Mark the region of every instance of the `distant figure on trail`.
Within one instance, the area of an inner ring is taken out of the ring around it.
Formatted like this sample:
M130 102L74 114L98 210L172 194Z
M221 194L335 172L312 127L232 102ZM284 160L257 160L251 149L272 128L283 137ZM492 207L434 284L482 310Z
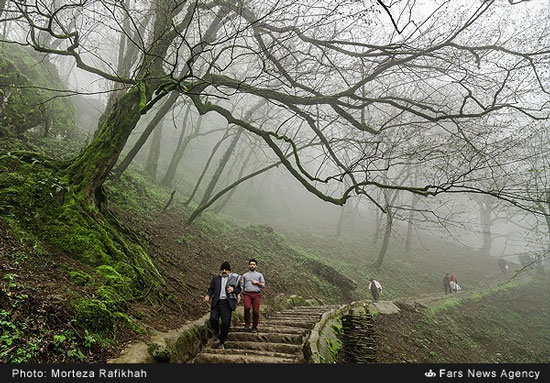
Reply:
M209 321L215 337L218 341L214 348L225 349L224 344L228 336L231 320L232 313L235 309L238 302L237 297L241 291L240 274L231 273L231 265L226 261L221 264L220 270L220 274L214 277L211 282L207 294L204 298L204 302L210 302L211 311ZM221 330L219 323L221 317Z
M261 291L265 286L265 280L263 274L257 271L257 261L254 259L249 259L249 271L243 274L241 282L242 293L243 297L244 313L245 328L253 332L257 332L257 329L259 321L261 298ZM253 315L252 327L250 330L250 311L252 307Z
M449 273L446 273L444 277L443 278L443 285L445 290L445 294L447 294L451 292L450 278Z
M458 289L457 286L457 279L455 275L451 272L449 275L449 283L451 290L451 291L456 293Z
M498 259L498 265L504 275L507 271L508 271L509 267L506 261L502 257Z
M375 302L377 302L382 291L382 287L380 283L372 278L370 278L370 282L368 288L370 291L372 295L374 303Z

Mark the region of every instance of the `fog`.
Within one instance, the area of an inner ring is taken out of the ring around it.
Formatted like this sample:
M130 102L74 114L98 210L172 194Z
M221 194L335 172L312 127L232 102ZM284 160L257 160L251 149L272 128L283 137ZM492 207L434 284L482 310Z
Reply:
M464 249L514 259L525 253L543 257L549 250L548 85L548 23L547 1L520 2L420 2L396 1L384 9L376 1L348 2L333 6L328 2L255 2L247 12L268 24L282 28L292 20L309 33L308 40L276 29L254 30L246 13L225 20L221 29L208 6L167 49L161 65L167 83L179 81L180 93L130 164L187 200L203 174L190 206L195 209L209 200L201 201L219 164L226 165L210 193L211 197L238 180L264 168L275 165L223 194L205 212L246 224L264 224L283 232L297 231L357 240L372 244L388 224L385 217L392 215L391 243L403 243L407 236L432 236L461 245ZM137 79L147 56L145 47L154 30L146 4L130 1L125 9L96 2L59 12L77 21L70 25L58 20L58 29L80 28L86 36L80 42L79 58L87 65L77 65L71 54L49 54L77 109L77 133L89 144L116 89L128 89L134 80L116 82L116 76ZM129 134L114 167L115 172L169 97L153 102L165 90L155 82L156 91L148 96L147 111ZM231 124L222 112L211 110L199 117L198 104L179 79L215 84L200 94L202 106L219 105L235 119ZM23 19L15 19L3 38L36 47L54 45L28 36L29 26ZM124 62L122 43L139 48L132 62ZM176 151L181 150L174 177L167 180L166 173ZM255 44L271 53L256 58ZM387 63L395 59L404 62L393 70ZM188 16L177 13L173 21L179 23ZM67 52L67 42L61 38L60 52ZM44 22L44 17L33 13L36 23ZM184 64L193 52L198 59ZM264 32L263 40L253 40ZM328 40L345 41L335 45ZM151 159L156 150L159 160Z

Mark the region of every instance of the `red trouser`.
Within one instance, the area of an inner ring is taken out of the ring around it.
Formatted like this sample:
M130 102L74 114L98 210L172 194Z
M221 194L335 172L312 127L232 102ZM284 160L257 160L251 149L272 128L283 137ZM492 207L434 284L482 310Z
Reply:
M261 293L245 292L244 291L243 295L244 315L245 325L250 326L250 310L252 306L253 312L253 324L252 328L257 328L259 320L259 311L261 300Z

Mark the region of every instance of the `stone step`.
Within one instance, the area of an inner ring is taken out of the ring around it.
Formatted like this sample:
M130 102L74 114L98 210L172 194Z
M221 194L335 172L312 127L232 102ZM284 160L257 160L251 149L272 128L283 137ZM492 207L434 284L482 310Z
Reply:
M257 350L275 352L284 353L289 354L302 355L302 351L303 345L287 344L283 343L269 342L261 342L239 341L231 341L227 340L225 343L225 348L226 350L230 349L247 350L248 353L252 350Z
M284 326L301 328L310 329L313 327L314 322L307 322L288 319L286 320L277 319L271 320L272 319L267 319L263 321L262 320L262 325L270 327L273 326Z
M337 308L341 306L335 305L328 305L326 306L295 306L295 307L283 310L284 311L305 312L310 312L314 311L319 312L324 312L332 310Z
M273 320L286 320L284 321L291 320L298 321L315 322L319 321L321 317L320 315L312 316L296 316L281 314L273 314L271 315L266 317L266 319Z
M316 312L318 311L312 312L300 312L286 311L283 311L279 312L273 312L267 315L281 315L305 317L312 316L321 316L323 312Z
M282 326L268 326L263 324L263 322L260 322L258 327L259 333L275 333L290 334L305 335L309 330L305 328L298 327ZM232 326L230 332L250 332L250 329L246 329L242 323L240 326Z
M277 314L291 315L296 316L310 316L321 315L326 311L316 311L318 310L313 311L309 311L305 312L299 311L286 310L284 311L277 312Z
M265 316L280 315L284 316L301 317L320 317L322 316L324 312L302 312L282 311L284 312L280 312L268 314Z
M214 354L234 354L256 356L263 356L276 357L288 359L295 359L298 363L300 355L292 354L277 352L257 350L251 350L221 349L208 348L204 350L205 353Z
M238 354L225 354L211 353L206 352L198 354L194 359L193 363L197 364L222 363L239 363L243 364L250 363L261 363L282 364L295 363L296 358L285 358L270 356L262 356Z
M324 313L340 306L301 306L270 314L260 320L258 332L254 333L244 327L244 323L232 327L225 345L225 349L219 349L213 348L214 342L210 342L195 358L193 363L305 363L303 352L303 343L304 337L321 318ZM373 346L370 340L363 339L363 346ZM370 328L366 333L371 333Z
M238 341L261 342L271 342L278 343L297 344L301 344L303 340L303 336L295 334L268 333L267 333L262 331L257 333L241 332L233 332L229 333L228 338L229 341Z

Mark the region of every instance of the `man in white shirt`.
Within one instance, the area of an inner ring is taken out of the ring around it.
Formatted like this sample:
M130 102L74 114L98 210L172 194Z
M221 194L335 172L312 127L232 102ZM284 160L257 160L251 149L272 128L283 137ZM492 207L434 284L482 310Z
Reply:
M377 302L381 293L382 289L382 287L380 283L372 278L370 278L370 282L368 288L370 291L372 295L374 303L375 302Z

